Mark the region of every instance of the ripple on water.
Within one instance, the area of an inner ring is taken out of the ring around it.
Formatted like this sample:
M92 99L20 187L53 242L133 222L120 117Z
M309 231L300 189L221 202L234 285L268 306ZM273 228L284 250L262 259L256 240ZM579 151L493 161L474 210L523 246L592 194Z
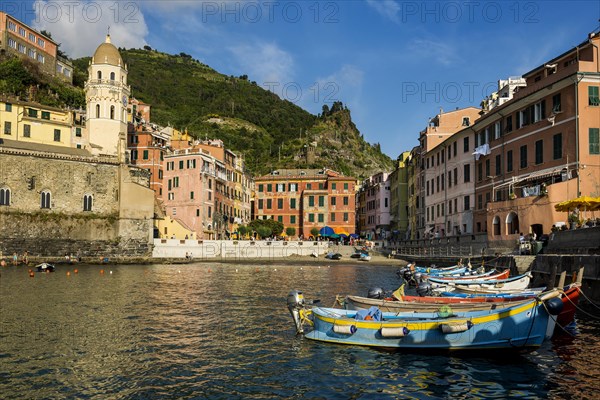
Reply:
M0 282L0 392L3 398L241 398L418 398L588 398L599 391L600 351L596 338L600 332L600 324L590 319L580 319L578 337L556 339L531 354L503 360L486 358L484 353L469 357L385 352L362 347L334 345L310 341L296 335L285 305L286 294L293 288L302 289L308 299L320 298L325 306L332 305L336 294L365 294L369 287L378 286L393 290L398 283L394 267L337 264L327 268L276 265L262 266L199 264L183 266L111 266L112 274L99 274L100 266L81 267L78 274L67 278L63 272L28 278L26 271L12 267L3 270Z

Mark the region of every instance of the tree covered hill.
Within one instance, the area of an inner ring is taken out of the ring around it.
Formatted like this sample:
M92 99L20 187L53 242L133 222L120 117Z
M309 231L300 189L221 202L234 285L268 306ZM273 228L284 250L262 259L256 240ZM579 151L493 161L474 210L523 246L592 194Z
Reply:
M171 55L155 51L147 47L143 49L119 49L129 71L129 81L133 97L152 105L152 121L161 125L169 125L200 138L221 138L227 147L244 155L250 172L257 175L279 168L310 168L327 167L358 178L363 178L375 172L392 168L392 160L380 151L379 144L371 145L367 143L351 120L350 111L339 102L323 107L323 114L316 116L250 81L247 76L236 77L223 75L186 54ZM83 89L90 57L74 60L74 86L62 84L56 80L43 77L32 63L16 58L0 59L0 92L24 95L28 99L54 106L67 106L79 108L84 102ZM28 87L40 88L44 90L32 99Z

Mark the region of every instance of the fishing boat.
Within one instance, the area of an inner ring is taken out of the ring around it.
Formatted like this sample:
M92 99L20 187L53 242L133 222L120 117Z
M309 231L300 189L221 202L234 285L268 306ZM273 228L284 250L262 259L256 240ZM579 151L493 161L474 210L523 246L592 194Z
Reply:
M361 253L360 257L359 258L360 261L369 261L371 260L371 256L367 253Z
M538 297L503 308L472 311L454 311L448 315L441 316L436 312L414 312L408 313L382 312L375 307L365 310L347 310L321 307L309 308L302 293L298 291L290 292L287 299L288 308L294 320L297 332L312 340L345 344L370 346L384 348L422 350L482 350L497 349L523 351L532 350L540 346L544 339L550 337L554 329L555 319L549 316L559 314L563 305L559 290L553 290ZM304 324L312 325L312 330L304 334Z
M512 278L493 280L469 280L447 281L431 277L427 279L427 284L429 284L433 290L438 292L445 291L453 291L466 293L479 292L490 292L505 293L508 291L522 291L529 286L532 276L530 272Z
M342 254L338 253L330 252L326 254L325 258L335 260L339 260L342 258Z
M493 269L486 272L481 273L477 274L473 272L473 274L469 273L462 274L458 275L445 275L439 276L421 275L421 279L428 279L430 278L447 281L476 280L489 280L508 279L510 272L510 268L500 272Z

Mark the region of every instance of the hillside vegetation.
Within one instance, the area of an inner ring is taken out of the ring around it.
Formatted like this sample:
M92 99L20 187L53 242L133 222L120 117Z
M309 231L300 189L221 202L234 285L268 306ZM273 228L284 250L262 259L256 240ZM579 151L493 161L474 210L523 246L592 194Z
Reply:
M390 158L381 153L379 144L371 145L366 142L352 121L350 111L339 102L323 107L323 113L316 116L250 81L247 76L236 77L223 75L186 54L171 55L148 49L119 49L129 71L129 80L133 97L152 105L151 117L153 122L162 125L169 125L188 132L198 138L221 138L227 147L244 155L250 172L258 176L279 168L314 168L327 167L358 178L363 178L377 171L390 170L392 166ZM0 59L0 93L19 94L27 99L54 106L67 106L77 108L84 106L83 84L86 78L90 57L74 60L74 87L46 77L38 72L34 64L18 58ZM305 157L308 151L312 157Z

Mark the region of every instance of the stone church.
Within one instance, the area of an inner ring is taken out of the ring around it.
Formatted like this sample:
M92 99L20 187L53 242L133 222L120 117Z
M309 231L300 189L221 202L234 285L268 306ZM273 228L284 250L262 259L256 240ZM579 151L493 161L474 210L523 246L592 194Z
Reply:
M149 172L126 164L127 107L130 91L127 81L128 70L118 51L107 35L106 41L97 48L90 62L88 80L85 86L87 109L82 128L76 128L73 121L61 122L55 118L62 110L51 109L35 103L0 97L0 124L5 128L0 134L0 242L0 250L4 256L27 251L30 256L42 259L46 257L63 257L67 254L80 255L85 261L133 259L151 256L154 207L154 193L149 187ZM77 136L77 145L65 145L60 134ZM55 144L48 137L47 130L53 131Z

